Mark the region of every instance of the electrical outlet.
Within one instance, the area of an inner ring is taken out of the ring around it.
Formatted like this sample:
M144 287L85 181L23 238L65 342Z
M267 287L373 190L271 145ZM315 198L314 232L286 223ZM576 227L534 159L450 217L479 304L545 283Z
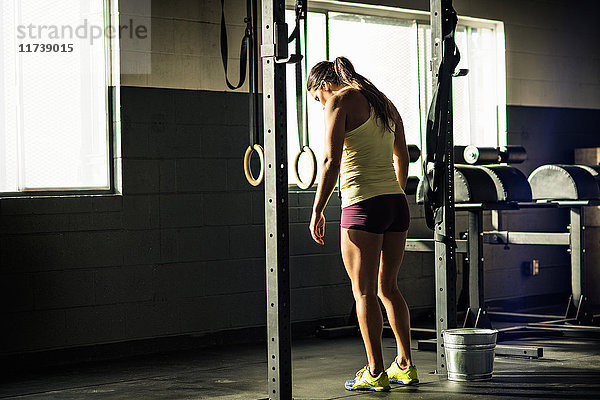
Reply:
M528 276L535 276L539 275L539 261L538 259L534 259L531 261L526 261L522 263L521 267L523 275Z
M533 259L531 263L531 275L533 276L537 276L539 273L539 260L535 259Z

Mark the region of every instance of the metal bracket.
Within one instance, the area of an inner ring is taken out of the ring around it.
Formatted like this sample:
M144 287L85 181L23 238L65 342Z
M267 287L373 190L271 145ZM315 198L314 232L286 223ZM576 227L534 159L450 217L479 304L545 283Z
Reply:
M465 76L469 73L469 69L460 69L456 71L455 71L452 76L454 77L458 77Z
M483 239L484 243L491 244L507 244L509 243L508 236L508 231L495 231L493 232L483 232Z
M261 58L273 57L276 63L289 63L291 64L300 62L304 57L300 54L295 54L289 55L288 48L288 25L284 22L274 22L274 44L265 44L261 45Z

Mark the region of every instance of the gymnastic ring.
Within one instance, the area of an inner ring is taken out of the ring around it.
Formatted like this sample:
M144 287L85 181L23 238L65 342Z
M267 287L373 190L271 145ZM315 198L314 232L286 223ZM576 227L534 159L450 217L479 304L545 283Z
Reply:
M309 146L303 146L301 150L296 154L294 161L294 170L295 176L297 180L297 185L300 189L305 190L311 187L314 183L316 179L317 173L317 161L313 151L311 150ZM299 173L299 159L303 152L307 152L310 157L312 171L310 180L306 183L301 180Z
M252 186L257 186L261 184L263 180L264 174L264 153L262 148L259 144L255 144L252 146L248 146L245 153L244 160L244 170L246 178ZM252 151L256 151L260 161L260 170L258 178L254 178L252 174L250 163Z

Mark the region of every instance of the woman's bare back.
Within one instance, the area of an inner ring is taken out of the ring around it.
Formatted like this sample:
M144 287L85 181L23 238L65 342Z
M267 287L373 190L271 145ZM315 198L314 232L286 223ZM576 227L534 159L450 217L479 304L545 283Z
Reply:
M363 124L369 119L371 108L365 96L357 89L349 87L336 95L340 97L340 103L346 112L345 131L348 132L358 127Z

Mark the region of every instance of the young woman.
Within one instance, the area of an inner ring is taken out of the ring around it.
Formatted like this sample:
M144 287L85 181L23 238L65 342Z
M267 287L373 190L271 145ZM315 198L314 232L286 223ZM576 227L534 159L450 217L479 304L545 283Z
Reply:
M356 72L348 58L339 57L333 62L323 61L313 67L307 80L307 88L313 98L324 106L326 124L324 158L309 229L314 240L322 246L325 226L323 211L340 175L342 200L341 235L341 248L344 265L351 280L359 324L369 363L356 374L356 378L348 380L345 385L347 390L389 390L391 383L413 384L418 382L417 370L411 361L409 309L397 286L397 278L403 255L410 216L404 189L406 184L409 159L401 117L390 100L367 79ZM397 344L397 356L391 366L385 371L382 352L382 334L383 320L378 297L385 307Z

